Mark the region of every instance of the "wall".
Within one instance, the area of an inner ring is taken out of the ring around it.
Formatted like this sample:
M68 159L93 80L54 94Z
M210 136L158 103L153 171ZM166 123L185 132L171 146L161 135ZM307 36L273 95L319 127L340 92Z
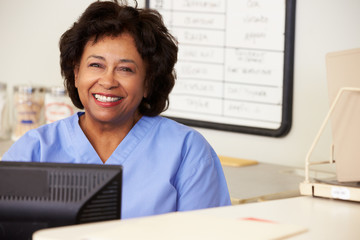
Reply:
M234 156L253 159L268 162L297 166L304 166L304 161L308 150L328 110L328 104L326 82L325 54L328 52L360 47L360 31L357 30L357 26L360 21L360 16L358 12L360 8L360 1L354 0L319 0L315 1L307 0L297 0L297 6L295 52L294 91L293 118L293 125L291 131L286 137L278 139L238 134L233 134L204 130L202 132L216 148L219 153ZM326 138L322 138L315 158L328 158L331 140L329 135L324 134Z
M218 154L267 162L302 167L307 152L327 112L328 107L325 66L325 54L328 52L360 47L360 32L358 28L360 21L360 0L297 0L297 9L295 49L293 123L290 133L283 138L274 138L243 134L218 131L198 128L213 146ZM72 24L91 1L87 0L76 1L70 0L53 1L43 0L28 0L12 1L0 0L0 27L1 31L0 44L0 81L5 82L11 87L16 84L23 83L41 84L47 86L62 84L59 67L59 61L58 40L62 33ZM330 140L330 135L326 135L320 146L316 157L323 158L328 157ZM144 1L139 0L139 5L144 7Z

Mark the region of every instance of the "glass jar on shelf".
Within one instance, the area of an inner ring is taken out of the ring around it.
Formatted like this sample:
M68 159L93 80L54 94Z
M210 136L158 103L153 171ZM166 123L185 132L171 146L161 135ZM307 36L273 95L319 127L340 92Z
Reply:
M8 109L9 111L8 104L9 104L7 96L7 85L4 83L0 82L0 139L3 140L10 138L9 137L9 132L10 128L9 124L9 120Z
M13 101L14 107L14 124L11 138L15 141L18 139L29 130L33 129L38 127L44 123L43 111L44 101L44 87L37 87L26 85L19 85L14 87L14 97Z
M70 116L75 112L75 108L72 103L66 92L65 88L61 86L55 86L47 88L45 96L45 119L46 123L51 123L56 121Z

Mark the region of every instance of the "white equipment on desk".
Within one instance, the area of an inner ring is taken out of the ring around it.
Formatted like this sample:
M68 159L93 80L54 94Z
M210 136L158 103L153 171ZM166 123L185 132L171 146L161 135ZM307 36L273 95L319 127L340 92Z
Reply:
M327 78L328 82L329 98L332 103L325 119L306 157L305 164L305 181L299 185L301 194L338 199L356 201L360 201L360 147L358 146L360 141L360 49L353 49L344 51L331 53L327 54ZM333 142L329 161L313 162L310 158L327 124L331 118L331 126ZM311 165L326 164L336 164L336 179L315 179L311 180L309 176L309 169Z

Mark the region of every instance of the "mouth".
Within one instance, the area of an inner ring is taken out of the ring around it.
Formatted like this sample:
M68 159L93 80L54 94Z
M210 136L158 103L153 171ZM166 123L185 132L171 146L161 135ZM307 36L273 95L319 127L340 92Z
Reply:
M124 98L122 97L108 96L97 94L93 94L94 97L97 101L105 103L112 103L120 101L120 100Z

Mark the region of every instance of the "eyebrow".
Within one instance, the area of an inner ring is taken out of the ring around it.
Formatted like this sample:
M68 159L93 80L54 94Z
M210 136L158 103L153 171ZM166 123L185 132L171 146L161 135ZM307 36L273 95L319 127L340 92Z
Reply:
M138 66L134 60L130 59L120 59L119 62L122 63L132 63L138 67ZM94 58L102 60L105 60L103 61L107 60L103 57L98 55L90 55L87 59L92 58Z

